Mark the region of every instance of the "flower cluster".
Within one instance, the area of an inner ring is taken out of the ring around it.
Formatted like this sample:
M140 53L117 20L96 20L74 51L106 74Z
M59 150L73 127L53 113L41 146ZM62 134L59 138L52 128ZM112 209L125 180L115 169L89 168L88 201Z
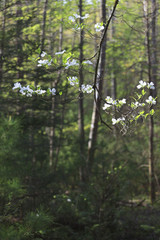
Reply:
M119 119L112 118L112 124L114 125L121 122L123 124L125 120L125 118L123 117L121 118L117 118Z
M103 29L104 31L104 26L99 23L96 23L94 27L95 27L95 31L98 32L102 31Z
M75 22L77 18L78 19L85 19L89 17L89 14L85 14L85 16L83 16L83 17L77 14L73 14L73 16L69 16L69 18L68 18L71 22Z
M147 83L142 80L140 80L139 83L139 85L137 85L138 90L139 89L143 88L147 86L148 89L150 89L154 90L155 88L154 83L153 82Z
M80 64L74 59L70 61L69 60L67 61L65 69L69 69L67 68L74 66L78 66Z
M70 85L73 86L77 85L78 83L78 78L74 76L73 77L69 77L68 80Z
M87 85L82 84L81 87L80 91L81 89L83 93L88 93L88 94L93 92L94 89L93 89L92 85L87 84Z
M52 60L51 58L51 60L45 59L44 60L40 59L39 61L38 59L38 66L37 64L38 67L45 66L46 65L51 66Z
M50 89L52 88L48 88L48 90L44 90L39 87L41 86L37 86L37 88L38 89L34 90L28 85L25 87L26 86L21 86L21 83L17 82L18 83L15 83L12 89L15 90L19 90L19 92L23 95L27 96L28 97L32 97L33 94L36 94L41 95L47 93L45 92L49 92L53 95L56 95L56 89L54 88Z

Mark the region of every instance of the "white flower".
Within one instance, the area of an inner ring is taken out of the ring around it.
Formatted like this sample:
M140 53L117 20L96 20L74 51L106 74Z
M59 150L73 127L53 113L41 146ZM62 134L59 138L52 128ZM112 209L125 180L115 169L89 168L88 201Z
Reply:
M102 108L103 110L107 110L106 109L111 107L113 105L105 103L103 107Z
M84 64L88 64L92 65L93 63L89 60L83 61Z
M150 89L154 90L155 88L155 87L153 82L148 83L148 86L146 86Z
M119 100L119 104L124 105L122 104L126 104L126 99L125 98L121 100Z
M71 198L70 200L68 197L67 202L71 202Z
M40 66L46 65L50 66L52 62L52 58L50 61L46 59L47 60L38 60L38 66L37 64L38 68Z
M71 22L75 22L75 18L73 16L69 16L69 18L68 18Z
M56 95L56 89L54 88L51 89L50 87L49 90L52 94L52 95Z
M132 101L131 106L134 110L135 109L142 106L145 106L145 103L134 102L134 104Z
M55 55L61 55L65 53L67 51L65 50L64 50L60 52L56 52Z
M139 81L139 85L137 85L138 90L139 89L144 88L147 84L147 83L141 80Z
M72 66L78 66L80 64L74 59L71 61L66 63L66 65L65 69L67 69Z
M92 86L88 84L86 85L82 84L81 87L82 92L85 93L92 93L94 89L93 88Z
M41 57L44 57L47 53L43 51L41 54Z
M39 89L34 92L38 94L38 95L42 95L42 94L46 93L46 90Z
M21 83L17 82L18 83L14 83L14 87L12 89L14 90L19 88L20 90L21 86Z
M99 23L97 23L96 25L95 23L95 28L96 32L100 32L100 31L104 30L104 26Z
M114 125L120 122L126 121L125 120L125 118L123 117L121 118L117 118L119 119L112 118L112 125Z
M85 14L85 16L81 17L81 19L85 19L89 17L89 14Z
M146 98L146 102L149 104L154 105L156 104L156 100L151 96L149 96L147 100Z
M115 105L117 104L117 101L112 99L110 96L107 96L105 100L106 100L106 102L110 104Z
M71 77L68 78L69 84L73 86L78 84L78 78L75 76Z

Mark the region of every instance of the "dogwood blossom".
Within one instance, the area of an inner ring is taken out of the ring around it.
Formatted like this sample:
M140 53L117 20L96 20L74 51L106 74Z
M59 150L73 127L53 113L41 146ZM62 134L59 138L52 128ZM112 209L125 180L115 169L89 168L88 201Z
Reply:
M56 52L55 55L61 55L65 53L66 51L67 50L62 50L64 51Z
M69 16L69 18L68 18L71 22L75 22L75 18L73 16Z
M105 99L106 102L110 104L115 105L117 104L117 101L112 99L110 96L107 96Z
M94 89L93 89L92 85L87 84L87 85L82 84L81 87L82 92L85 93L92 93Z
M75 76L71 77L69 77L68 80L70 85L73 86L77 85L78 83L78 78Z
M75 18L79 19L77 18L84 19L85 19L89 17L89 14L85 14L85 16L83 16L83 17L77 14L73 14Z
M41 56L42 58L46 56L47 53L43 51L41 54Z
M140 80L139 83L139 85L137 85L138 90L139 89L143 88L148 84L142 80Z
M49 90L52 95L56 95L56 89L54 88L51 89L50 87Z
M140 103L136 101L137 102L132 102L131 105L132 108L135 109L142 106L145 106L145 103Z
M14 87L12 88L13 90L21 88L21 83L17 82L18 83L14 83Z
M119 104L122 105L126 104L126 99L124 98L121 100L119 100Z
M149 104L154 105L156 104L156 100L151 96L149 96L147 100L146 98L146 102Z
M80 64L74 59L71 61L67 61L65 69L67 69L72 66L78 66Z
M83 61L84 64L88 64L92 65L93 63L89 60Z
M101 108L104 110L105 110L111 107L113 105L105 103L103 107Z
M155 88L154 84L155 83L152 82L148 83L147 87L150 89L154 90Z
M100 32L100 31L104 30L104 26L99 23L96 23L95 26L95 30L96 32Z
M38 65L37 66L39 67L45 65L46 65L50 66L52 62L52 58L50 61L47 59L43 60L39 59L41 60L38 60Z
M120 122L126 121L125 120L125 118L123 117L121 118L117 118L119 119L112 118L112 125L114 125Z
M38 89L34 92L37 93L39 95L41 95L47 92L45 91L47 90Z

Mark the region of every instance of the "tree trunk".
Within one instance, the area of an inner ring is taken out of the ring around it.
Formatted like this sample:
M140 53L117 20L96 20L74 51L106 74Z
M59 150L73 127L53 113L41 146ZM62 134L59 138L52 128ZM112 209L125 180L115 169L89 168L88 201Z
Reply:
M23 79L23 73L22 68L23 60L22 39L22 26L23 20L19 19L21 16L22 18L22 4L20 0L18 1L17 2L17 10L16 17L18 18L17 22L16 26L17 34L16 32L17 36L17 64L17 71L18 69L17 78L19 79Z
M3 66L4 56L4 52L5 36L5 31L6 15L6 0L4 0L3 7L4 5L3 9L4 8L2 16L2 34L0 50L0 86L1 86L3 79Z
M79 96L79 107L78 118L79 134L80 152L80 167L79 171L80 175L80 180L83 181L84 181L85 177L85 157L85 141L84 122L84 114L83 97L83 93L84 92L80 91ZM83 64L82 66L83 58L83 53L84 35L84 31L82 27L80 30L80 41L79 46L80 50L79 55L79 87L81 90L81 87L84 81L83 72ZM79 0L79 15L82 17L83 11L83 1L81 0ZM79 21L81 27L82 23L83 25L83 20L81 17Z
M104 41L103 39L102 45L100 51L100 56L97 74L96 78L97 78L95 94L94 99L94 103L93 107L91 124L89 136L88 147L88 156L87 161L88 167L87 165L88 170L88 174L90 174L92 168L95 150L95 146L97 137L98 125L99 119L99 115L101 103L101 97L102 93L103 81L105 66L105 61L106 41L106 36L104 36ZM105 26L106 23L106 0L101 0L101 20Z
M41 53L44 49L45 36L45 32L46 20L46 14L47 10L48 0L45 0L43 14L43 20L42 31L41 46Z
M154 82L156 87L156 64L157 66L156 57L156 11L155 1L152 1L152 8L155 10L150 15L149 4L148 0L144 0L143 2L144 10L144 14L146 25L146 40L147 46L148 66L148 77L149 83ZM153 205L154 202L156 197L155 190L155 182L154 163L154 121L153 116L150 116L149 123L149 182L150 196L150 200ZM150 96L156 97L156 90L151 90L150 88ZM151 22L152 30L151 35L150 32L150 24ZM153 106L152 107L151 105L150 110L152 110ZM151 15L151 19L150 16Z

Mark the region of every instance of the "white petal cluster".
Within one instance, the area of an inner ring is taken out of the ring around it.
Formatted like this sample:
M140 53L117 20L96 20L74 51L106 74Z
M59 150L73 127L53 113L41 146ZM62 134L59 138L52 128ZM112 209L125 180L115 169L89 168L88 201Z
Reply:
M93 63L89 60L83 61L84 64L88 64L92 65Z
M69 18L68 18L71 22L75 22L75 18L73 16L69 16Z
M104 26L99 23L96 23L94 27L95 27L95 31L98 32L102 31L103 29L104 31Z
M85 19L89 17L89 14L85 14L85 16L83 16L83 17L77 14L73 14L73 16L69 16L69 18L68 18L71 22L75 22L76 19Z
M74 66L78 66L80 64L74 59L71 61L67 61L65 69L69 69L67 68Z
M52 62L52 59L50 60L47 59L41 60L42 59L38 60L38 66L37 64L38 67L47 65L50 66Z
M126 99L124 97L121 101L120 99L118 103L121 105L127 104L126 103Z
M56 52L55 55L61 55L65 53L66 51L67 50L62 50L64 51Z
M114 125L120 122L124 122L125 120L125 118L123 117L121 118L117 118L119 119L112 118L112 125Z
M22 85L19 92L23 95L26 95L28 97L32 97L33 91L34 93L33 88L32 90L28 84L27 87L22 87Z
M43 51L41 54L41 56L42 58L46 56L47 54L47 53Z
M16 82L18 83L15 83L12 89L14 90L19 89L19 92L23 95L28 97L32 97L33 94L36 94L41 95L46 93L48 91L41 89L38 85L37 88L39 89L33 90L32 87L31 89L29 85L22 87L20 83ZM54 88L50 89L49 87L49 91L53 94L51 95L56 95L56 89Z
M17 89L21 89L21 83L17 82L18 83L14 83L14 87L12 88L13 90Z
M50 87L49 90L52 95L56 95L56 89L54 88L51 89Z
M140 103L136 101L137 102L132 102L131 105L132 108L135 109L139 107L145 106L145 103Z
M105 99L106 102L110 104L115 105L117 104L117 101L112 99L110 96L107 96Z
M149 104L154 105L156 104L156 100L151 96L149 96L147 100L146 98L146 102Z
M88 93L88 94L93 92L94 89L93 89L92 85L87 84L87 85L82 84L81 87L82 92L84 93Z
M71 77L69 77L68 80L70 85L73 86L77 85L79 82L78 83L78 78L75 76Z
M108 104L106 102L102 108L104 111L112 106L111 104Z
M150 89L154 90L155 88L154 84L155 83L152 82L148 83L147 87Z
M139 89L143 88L148 84L142 80L140 80L139 83L139 85L137 85L138 90Z

